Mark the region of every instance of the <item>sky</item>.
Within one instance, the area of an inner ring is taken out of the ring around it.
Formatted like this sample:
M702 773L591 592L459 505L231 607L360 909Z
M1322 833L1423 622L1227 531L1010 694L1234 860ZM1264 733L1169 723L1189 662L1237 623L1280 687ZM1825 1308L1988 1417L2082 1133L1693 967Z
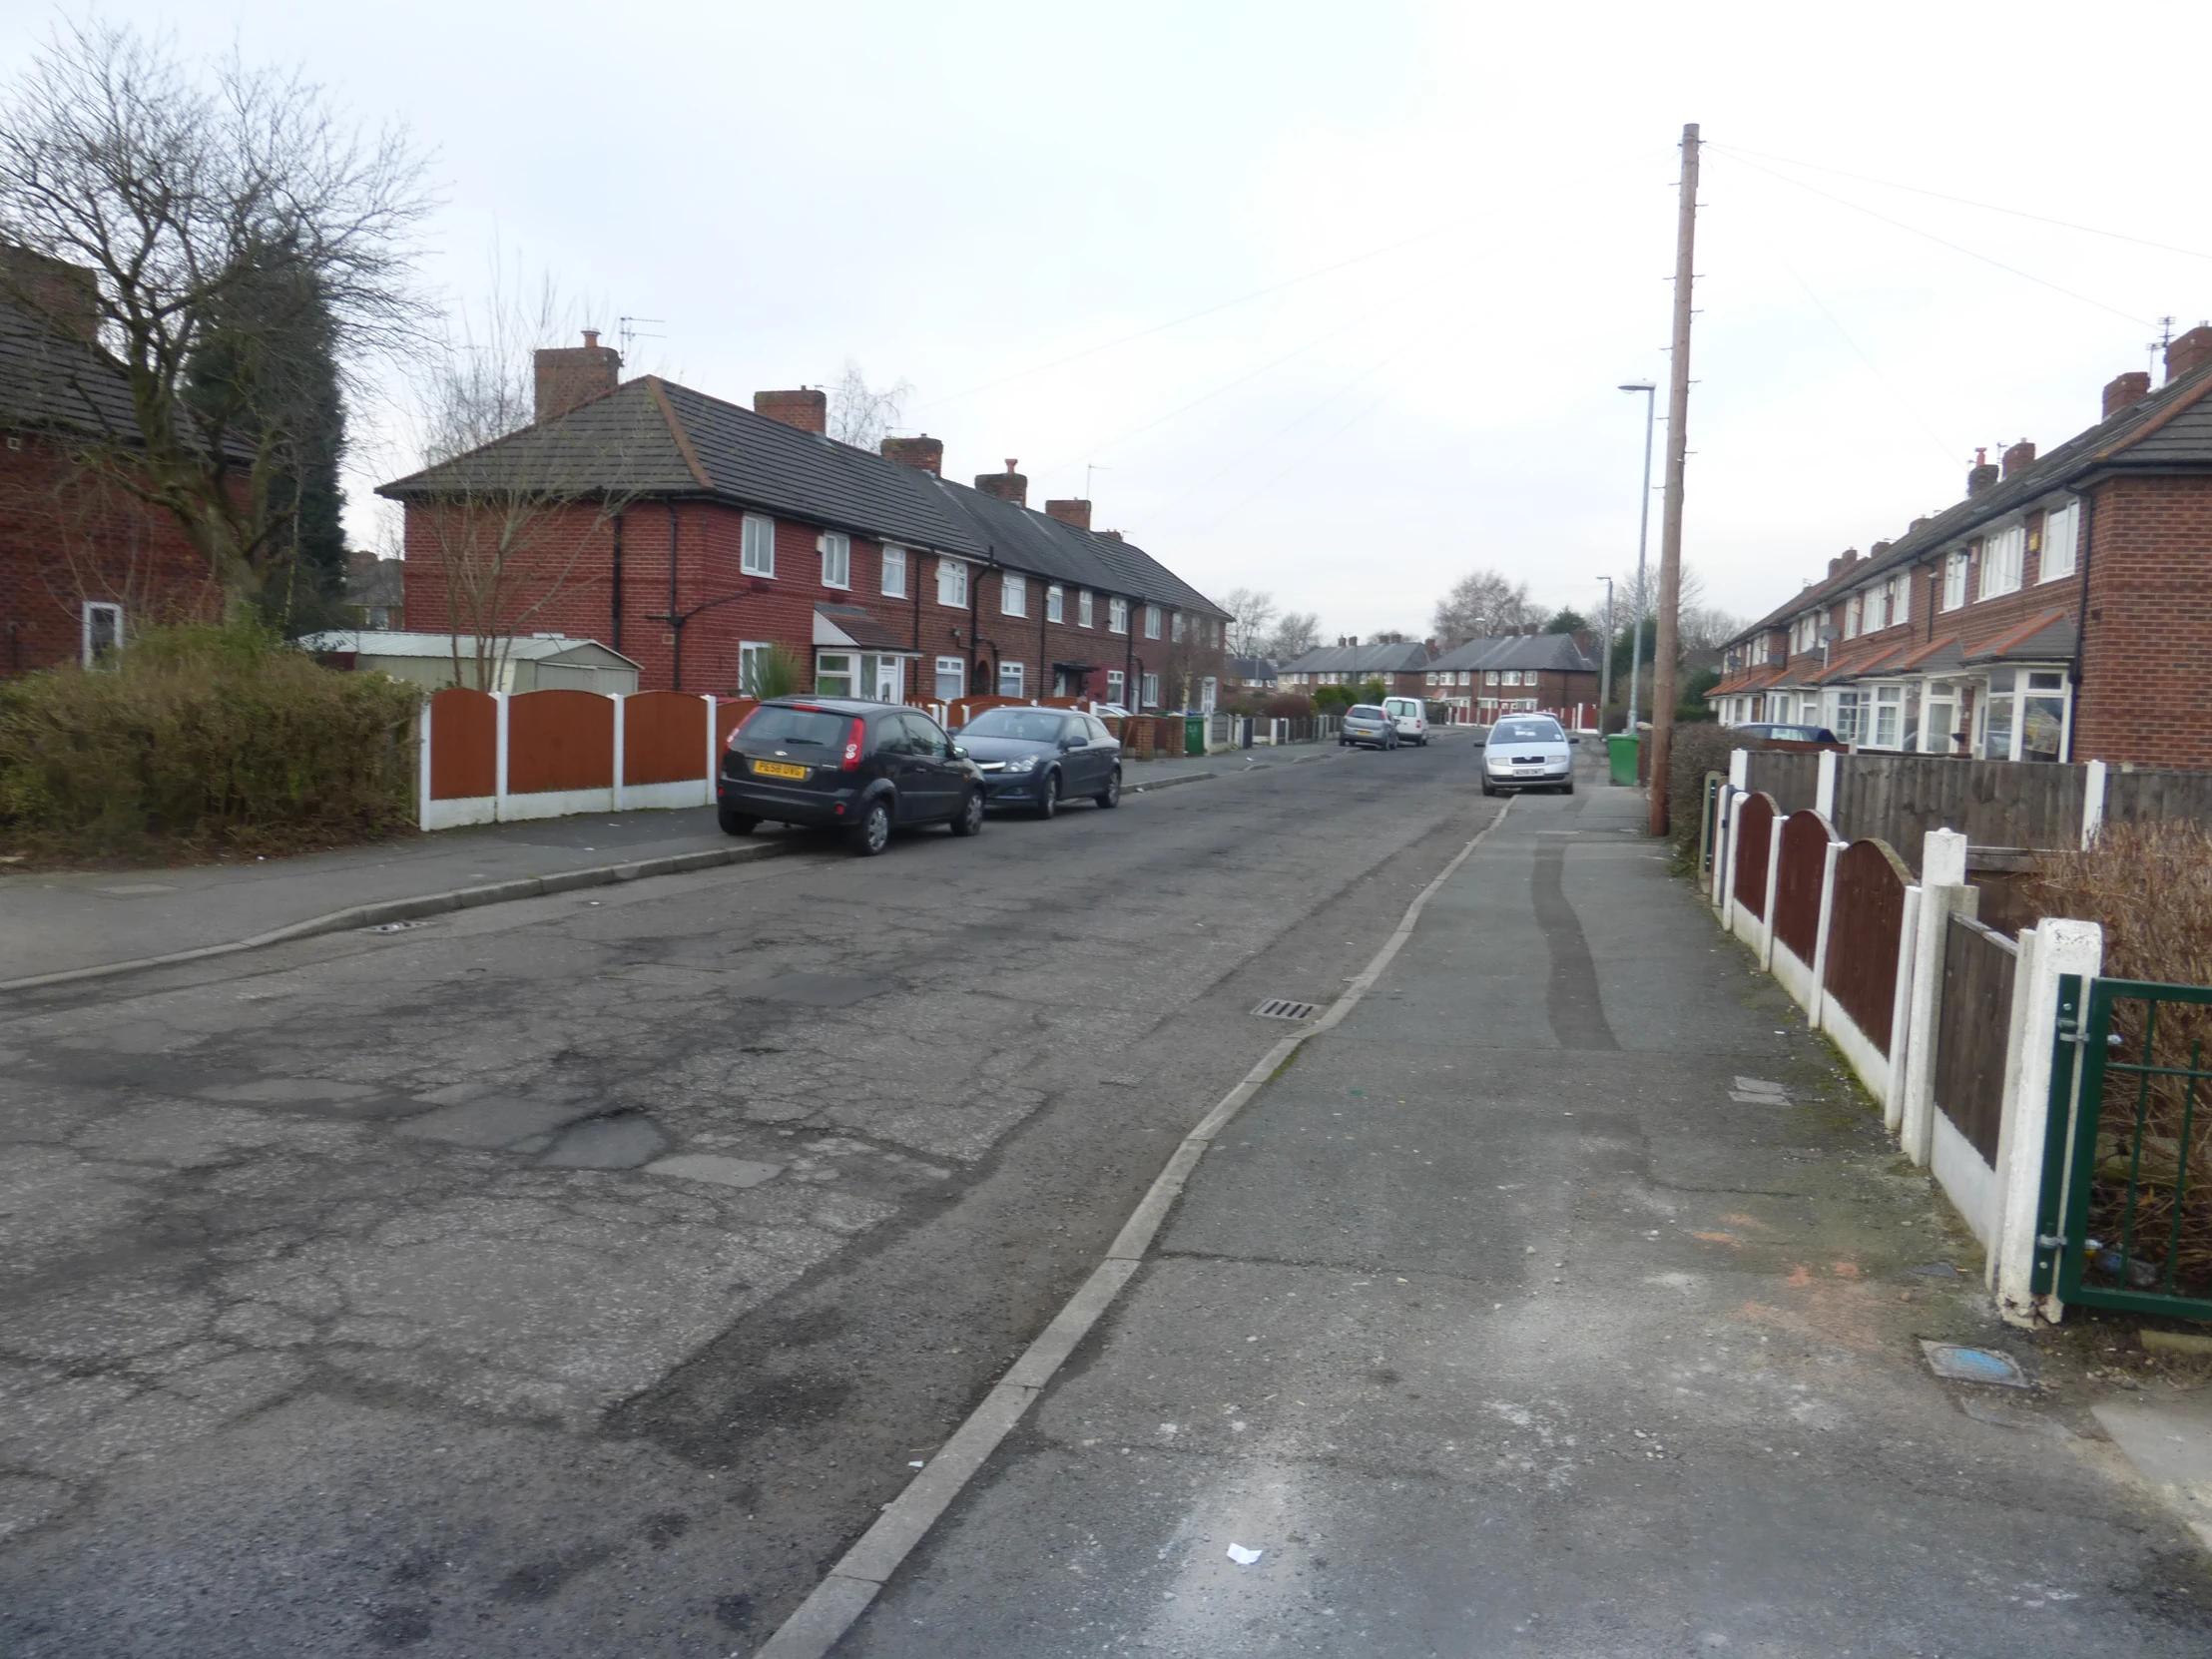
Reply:
M1646 400L1617 386L1666 376L1681 127L1704 134L1684 548L1710 603L1747 617L1778 605L1832 558L1959 498L1976 447L2058 442L2095 420L2104 381L2153 364L2150 341L2212 315L2212 203L2190 70L2212 42L2212 7L2147 0L2106 12L2048 4L1585 5L1001 3L434 4L163 0L100 11L170 35L180 51L297 67L364 124L402 123L428 157L440 204L426 231L423 281L447 308L482 305L495 277L551 280L610 337L636 317L627 364L727 398L835 379L846 363L909 388L899 428L942 438L948 475L967 478L1017 459L1032 500L1090 493L1098 526L1119 528L1211 596L1250 587L1320 616L1324 634L1424 633L1435 597L1476 567L1525 581L1539 604L1600 611L1600 581L1635 565ZM411 469L400 419L374 396L354 410L347 527L362 546L384 534L373 484ZM0 13L0 68L12 73L71 8Z

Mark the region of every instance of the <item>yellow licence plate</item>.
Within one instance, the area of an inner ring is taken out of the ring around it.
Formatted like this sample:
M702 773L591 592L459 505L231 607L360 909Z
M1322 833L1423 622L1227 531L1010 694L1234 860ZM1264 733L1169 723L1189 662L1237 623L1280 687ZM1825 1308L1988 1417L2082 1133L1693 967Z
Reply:
M755 760L752 764L752 770L757 775L788 779L804 780L808 775L808 768L799 765Z

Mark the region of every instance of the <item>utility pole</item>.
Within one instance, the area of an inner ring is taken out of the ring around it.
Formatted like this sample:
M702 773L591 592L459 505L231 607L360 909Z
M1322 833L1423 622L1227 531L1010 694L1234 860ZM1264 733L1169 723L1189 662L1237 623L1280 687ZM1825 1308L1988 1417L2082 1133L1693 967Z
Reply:
M1698 124L1690 123L1683 130L1677 254L1669 393L1669 427L1662 526L1659 602L1654 658L1653 747L1650 775L1649 832L1658 836L1667 832L1669 773L1677 684L1684 477L1686 446L1699 134Z
M1606 710L1610 704L1610 660L1612 647L1614 580L1608 576L1596 578L1607 586L1607 594L1601 658L1601 682L1599 712L1599 725L1601 733Z

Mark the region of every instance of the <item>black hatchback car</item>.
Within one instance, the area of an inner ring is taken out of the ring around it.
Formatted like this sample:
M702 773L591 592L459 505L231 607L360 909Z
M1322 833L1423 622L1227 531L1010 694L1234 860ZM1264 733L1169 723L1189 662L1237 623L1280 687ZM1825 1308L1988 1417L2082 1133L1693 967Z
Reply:
M883 852L894 827L945 822L956 835L974 835L982 825L984 790L981 774L932 719L917 710L853 699L793 697L765 702L731 735L716 788L720 826L727 834L748 835L762 821L843 830L853 850L863 856Z
M1050 819L1067 800L1087 797L1108 810L1118 805L1121 789L1121 745L1095 716L1052 708L1003 706L983 712L959 731L958 739L983 775L989 806L1018 805Z

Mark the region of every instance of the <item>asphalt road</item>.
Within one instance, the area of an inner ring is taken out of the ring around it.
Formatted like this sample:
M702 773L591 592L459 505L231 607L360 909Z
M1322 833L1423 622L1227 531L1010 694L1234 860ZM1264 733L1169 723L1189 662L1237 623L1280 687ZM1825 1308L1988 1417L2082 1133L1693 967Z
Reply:
M464 912L393 933L332 935L233 959L9 998L0 1034L0 1650L10 1655L716 1654L751 1651L930 1452L1095 1262L1176 1141L1281 1031L1249 1011L1270 994L1326 1000L1363 965L1407 901L1495 811L1473 790L1473 747L1449 739L1424 752L1322 754L1042 823L998 819L974 841L924 831L870 862L814 849L792 858Z

